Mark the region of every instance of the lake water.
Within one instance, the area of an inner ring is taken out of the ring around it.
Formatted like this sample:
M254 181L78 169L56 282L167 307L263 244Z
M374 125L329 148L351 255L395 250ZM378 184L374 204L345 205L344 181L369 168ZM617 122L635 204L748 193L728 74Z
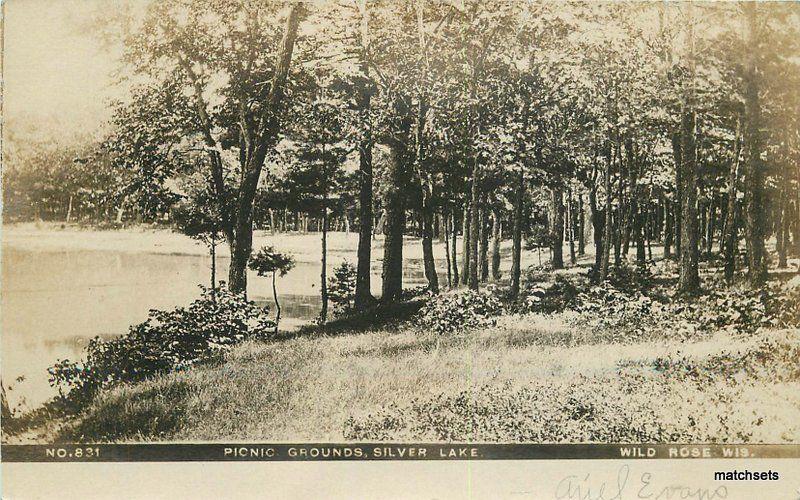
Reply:
M2 375L12 407L22 401L28 408L40 404L56 393L49 385L46 369L57 359L79 359L88 340L97 335L109 337L126 332L130 325L143 321L151 308L168 309L190 303L199 293L198 284L209 283L210 258L204 256L81 250L63 251L31 251L4 245L2 251ZM294 328L318 316L321 301L319 297L320 266L316 263L300 262L286 276L278 279L278 291L282 309L281 328ZM257 301L272 304L271 280L249 274L248 296ZM406 261L403 284L409 286L424 283L421 261L411 259ZM372 262L372 285L374 295L380 292L380 260ZM224 279L227 274L228 258L219 258L217 276ZM341 259L333 257L328 276ZM445 264L436 262L439 268L444 270ZM355 263L355 253L348 260Z

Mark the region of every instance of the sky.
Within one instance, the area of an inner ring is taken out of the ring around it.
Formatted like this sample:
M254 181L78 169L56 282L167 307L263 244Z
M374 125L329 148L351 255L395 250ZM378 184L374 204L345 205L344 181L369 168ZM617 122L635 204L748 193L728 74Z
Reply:
M101 46L98 35L89 26L89 21L101 4L107 7L112 0L5 0L3 77L4 83L3 113L6 125L34 128L41 134L53 133L54 128L80 133L90 133L98 129L109 116L109 101L122 95L122 90L113 85L112 71L117 67L117 56Z

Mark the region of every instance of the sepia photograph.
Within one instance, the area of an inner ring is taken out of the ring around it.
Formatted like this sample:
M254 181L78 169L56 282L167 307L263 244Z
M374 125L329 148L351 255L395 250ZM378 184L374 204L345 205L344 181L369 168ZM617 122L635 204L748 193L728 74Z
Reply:
M2 352L2 452L4 461L293 460L448 460L580 458L800 458L800 4L791 2L444 0L8 0L2 2ZM729 466L708 479L707 496L657 496L663 498L735 498L730 481L744 481ZM555 498L613 499L576 482L556 488ZM763 467L765 481L778 480L780 468Z

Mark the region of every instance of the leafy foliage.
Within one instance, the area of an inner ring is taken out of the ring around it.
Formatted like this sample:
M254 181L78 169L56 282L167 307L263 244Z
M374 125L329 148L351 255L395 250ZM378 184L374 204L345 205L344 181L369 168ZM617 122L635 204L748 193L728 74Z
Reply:
M334 307L334 314L338 316L342 316L352 311L354 304L357 271L355 267L347 261L344 261L334 269L333 274L328 283L328 296Z
M280 253L275 250L272 245L267 247L263 247L256 253L252 256L248 264L249 269L256 271L259 276L267 276L273 273L277 273L281 276L285 276L290 270L294 268L295 264L294 258L290 255Z
M480 291L469 290L443 294L430 298L417 315L417 325L423 329L441 334L459 333L474 328L491 324L502 311L503 307L496 289L490 286L486 290Z
M273 323L267 316L267 309L245 299L243 295L230 292L222 285L214 296L209 288L201 286L202 296L187 306L168 311L151 309L147 320L131 327L126 335L106 341L98 337L89 341L84 361L59 360L49 369L51 385L57 387L60 394L80 408L93 399L100 390L119 383L141 381L153 375L183 369L211 356L224 351L248 338L259 336L273 327Z

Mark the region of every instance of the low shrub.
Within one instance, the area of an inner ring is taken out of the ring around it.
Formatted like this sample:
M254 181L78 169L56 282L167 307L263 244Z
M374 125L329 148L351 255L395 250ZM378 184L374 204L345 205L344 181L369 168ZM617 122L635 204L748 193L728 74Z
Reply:
M340 265L335 268L333 272L333 276L328 280L328 296L333 306L333 311L335 316L344 316L352 311L354 304L357 274L356 268L351 264L344 260Z
M549 314L563 311L568 308L574 307L580 290L570 279L557 275L553 281L526 281L515 305L516 312Z
M677 340L696 339L700 336L722 331L727 331L739 335L750 335L762 328L792 328L800 326L800 288L771 283L759 289L717 287L707 290L704 295L694 298L680 297L673 290L655 287L649 290L635 287L629 280L626 287L616 286L612 280L592 286L578 294L569 306L580 314L573 321L573 325L590 329L598 341L638 341L657 335Z
M624 262L619 266L613 266L609 269L608 282L616 288L631 291L646 291L653 286L655 276L649 267Z
M250 337L274 331L274 322L268 318L268 309L245 299L244 295L231 292L223 285L214 291L201 285L202 295L187 307L177 308L171 311L151 310L146 321L130 327L129 333L107 341L97 337L88 342L84 361L59 360L49 369L51 385L57 387L60 395L71 402L79 409L92 400L99 390L120 382L136 382L156 374L182 369L222 351Z
M468 290L432 296L423 306L417 316L417 325L423 329L441 334L453 333L481 326L491 325L503 309L495 287L489 286L485 290L479 291Z

